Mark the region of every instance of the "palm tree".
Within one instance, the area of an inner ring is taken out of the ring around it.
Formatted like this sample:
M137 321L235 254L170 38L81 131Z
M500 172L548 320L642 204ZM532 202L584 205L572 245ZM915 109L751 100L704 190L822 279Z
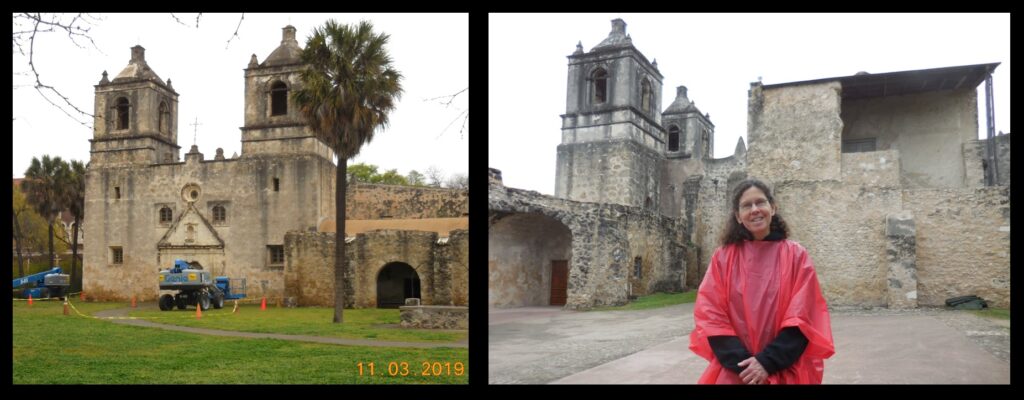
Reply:
M334 150L337 157L335 189L336 224L335 287L335 304L334 323L343 323L345 254L344 250L346 179L347 160L357 155L362 145L371 141L375 130L388 126L388 115L393 109L402 92L401 83L402 75L392 67L392 60L384 46L389 41L389 34L374 33L371 22L362 21L357 25L340 25L333 20L328 20L323 27L315 29L302 54L302 60L307 66L301 76L303 86L293 93L292 99L316 136Z
M85 179L86 167L81 161L71 160L68 166L66 184L64 194L64 205L74 217L74 224L72 232L72 254L70 278L73 286L76 286L76 284L81 277L77 274L78 244L78 240L81 220L84 216ZM80 288L80 282L76 287Z
M22 188L28 200L39 214L45 218L48 224L48 231L49 239L48 243L50 267L55 265L53 238L54 237L53 224L60 211L63 204L63 189L67 173L67 164L59 157L50 158L48 155L44 155L41 161L34 157L30 166L25 173L25 178L22 182Z

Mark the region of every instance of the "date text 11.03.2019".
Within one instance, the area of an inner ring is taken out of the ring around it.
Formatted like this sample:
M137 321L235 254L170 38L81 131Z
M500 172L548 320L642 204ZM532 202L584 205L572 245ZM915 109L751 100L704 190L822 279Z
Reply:
M372 376L376 375L397 376L407 376L411 375L430 376L461 376L465 374L465 365L460 361L452 362L424 361L411 363L404 361L392 361L387 363L361 362L357 363L358 372L360 376Z

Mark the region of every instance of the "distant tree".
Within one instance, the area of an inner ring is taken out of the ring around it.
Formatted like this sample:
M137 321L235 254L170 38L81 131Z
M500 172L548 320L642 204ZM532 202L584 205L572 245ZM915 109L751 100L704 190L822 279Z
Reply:
M53 240L54 236L53 225L62 208L64 195L63 190L67 182L67 164L59 157L52 158L45 154L41 160L33 157L31 165L25 172L25 178L22 182L22 188L26 195L29 202L39 214L46 219L49 233L49 265L56 265Z
M426 169L425 174L427 181L427 186L437 187L441 187L443 182L445 178L442 170L435 166L432 165Z
M372 183L377 173L378 168L376 165L361 163L357 163L347 167L347 172L350 177L357 182Z
M384 174L381 174L375 177L375 183L385 184L392 185L399 185L408 186L409 184L405 177L399 174L396 169L386 170Z
M402 76L394 67L385 46L390 35L374 32L371 22L362 21L357 25L341 25L329 19L323 27L317 28L307 42L301 58L307 66L301 75L301 87L293 92L292 99L316 136L337 154L335 207L336 211L334 323L342 323L345 294L345 210L347 161L358 154L361 146L371 141L375 130L388 126L388 115L393 111L402 91L401 82Z
M25 255L30 261L33 254L43 252L46 246L48 230L46 220L37 213L28 201L20 185L13 185L12 197L13 219L12 227L16 250L20 247L19 258L23 259ZM23 261L19 260L19 276L24 276L25 271L22 265Z
M411 186L425 186L425 179L424 175L420 173L415 170L411 170L406 177L407 182Z
M72 231L72 242L71 244L72 254L70 278L73 286L81 287L80 281L81 277L77 272L78 250L78 240L81 222L84 216L85 177L86 171L86 167L81 161L71 160L68 165L67 178L65 181L66 186L63 191L64 207L74 216L74 223Z
M450 176L446 182L445 187L455 189L468 189L469 185L468 176L464 174L456 173Z

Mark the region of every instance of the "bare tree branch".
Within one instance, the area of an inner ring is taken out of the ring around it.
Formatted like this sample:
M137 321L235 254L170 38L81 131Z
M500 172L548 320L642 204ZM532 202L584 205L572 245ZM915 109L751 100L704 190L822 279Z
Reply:
M445 106L445 108L451 107L455 99L461 94L469 90L467 87L453 94L426 99L423 101L435 101ZM462 118L463 122L459 131L460 139L462 139L464 131L468 122L468 108L461 112L439 133L438 138L444 134L458 119ZM440 100L442 99L448 99L446 100Z
M244 19L244 13L242 13L239 21L235 31L232 35L228 40L225 49L226 49L230 46L230 42L236 37L241 38L238 34L238 32L242 23Z
M28 47L28 63L35 78L35 83L34 87L40 95L74 121L90 129L93 127L72 115L65 107L70 107L80 115L95 118L93 114L83 111L72 103L70 99L54 87L43 83L41 76L35 65L34 51L36 38L41 33L57 32L61 31L66 32L71 42L80 48L84 48L76 39L86 38L94 48L99 50L89 34L90 27L83 27L83 23L90 23L88 14L78 14L72 17L70 21L64 22L63 15L49 15L45 17L40 13L22 13L14 15L15 22L27 23L31 26L31 30L15 31L12 36L13 44L22 55L26 55L24 49ZM47 96L47 92L52 92L63 100L64 105L55 102Z
M190 26L182 21L173 13L171 13L172 18L174 18L176 22L183 26Z

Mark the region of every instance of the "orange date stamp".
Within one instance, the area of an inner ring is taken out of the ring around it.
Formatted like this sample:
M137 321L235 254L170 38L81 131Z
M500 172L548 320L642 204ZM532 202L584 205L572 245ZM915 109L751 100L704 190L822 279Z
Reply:
M412 375L417 376L462 376L466 372L464 363L460 361L453 362L445 361L422 361L418 362L396 361L390 361L385 363L365 362L358 362L357 365L359 376L408 376Z

